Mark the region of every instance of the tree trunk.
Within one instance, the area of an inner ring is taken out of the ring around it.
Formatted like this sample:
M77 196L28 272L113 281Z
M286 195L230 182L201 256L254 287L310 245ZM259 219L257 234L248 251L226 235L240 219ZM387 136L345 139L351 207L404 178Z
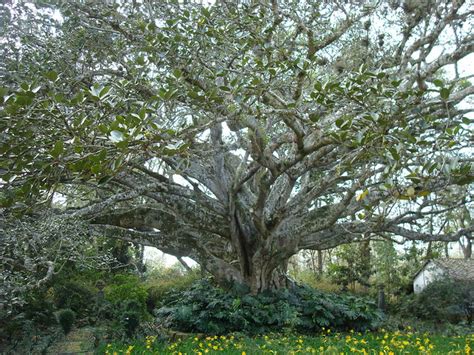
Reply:
M287 274L287 262L282 262L279 266L275 268L272 265L275 263L268 261L263 261L261 262L256 262L253 266L253 270L252 274L246 277L246 283L249 287L252 294L256 294L265 291L272 290L276 290L289 287L289 280Z
M366 240L361 242L359 247L360 249L360 259L359 263L360 269L359 273L360 279L359 281L364 288L368 291L369 283L369 279L371 275L371 255L370 240Z
M239 264L245 262L246 266L242 267L239 265L232 265L220 259L212 261L208 260L202 264L213 276L219 285L227 285L230 283L238 283L246 285L252 294L257 294L264 291L281 289L291 286L291 282L288 277L287 273L289 256L281 256L281 254L274 255L262 249L258 249L252 253L248 248L246 254L242 256L242 260L239 260Z
M433 258L432 246L432 242L430 242L432 241L428 242L428 245L426 253L425 259L428 260Z
M463 253L464 259L470 259L472 256L472 240L469 238L465 238L466 242L465 243L461 242L461 239L459 242L460 245Z
M323 255L322 250L317 249L318 261L318 273L319 277L322 277L323 271Z

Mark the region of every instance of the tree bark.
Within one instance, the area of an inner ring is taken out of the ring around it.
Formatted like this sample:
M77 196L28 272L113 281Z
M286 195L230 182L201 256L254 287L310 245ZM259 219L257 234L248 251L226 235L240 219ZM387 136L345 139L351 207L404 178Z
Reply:
M287 275L288 258L283 259L276 257L261 257L262 253L258 252L252 257L247 255L247 259L252 261L247 263L248 268L245 274L241 274L238 269L233 267L225 262L213 263L211 268L209 264L204 266L208 272L212 275L218 284L227 285L230 283L237 283L246 285L252 294L256 294L270 290L276 290L289 287L291 283ZM236 272L228 272L233 269Z
M463 253L464 259L471 259L472 255L472 240L469 238L467 237L465 238L466 242L464 243L460 241L459 243L461 247Z
M249 286L251 294L255 294L269 290L277 290L283 288L287 288L289 285L289 280L287 274L287 268L288 260L262 259L258 260L254 259L254 261L251 274L245 278L245 283Z
M319 277L322 277L323 271L323 255L322 250L317 250L318 264L318 273Z

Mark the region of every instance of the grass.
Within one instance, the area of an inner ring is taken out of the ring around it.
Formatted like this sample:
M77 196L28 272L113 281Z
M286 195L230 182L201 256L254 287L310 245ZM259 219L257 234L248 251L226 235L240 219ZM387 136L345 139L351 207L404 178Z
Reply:
M144 340L126 344L115 343L104 344L97 353L110 355L127 354L174 354L178 355L191 354L235 354L242 355L265 354L372 354L382 355L409 354L473 354L474 342L474 334L451 337L426 333L422 334L409 331L405 332L389 332L385 331L361 333L352 332L346 333L334 333L328 328L324 333L314 337L293 335L271 334L254 337L234 336L189 337L188 339L165 343L156 341L156 337L148 337Z

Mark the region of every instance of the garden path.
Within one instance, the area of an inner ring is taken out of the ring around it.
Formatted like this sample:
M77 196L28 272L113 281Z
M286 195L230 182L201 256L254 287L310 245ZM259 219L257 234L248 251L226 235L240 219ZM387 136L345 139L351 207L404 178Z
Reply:
M63 355L72 354L94 354L94 343L95 337L93 328L87 327L79 328L73 329L70 333L60 340L48 348L47 354Z

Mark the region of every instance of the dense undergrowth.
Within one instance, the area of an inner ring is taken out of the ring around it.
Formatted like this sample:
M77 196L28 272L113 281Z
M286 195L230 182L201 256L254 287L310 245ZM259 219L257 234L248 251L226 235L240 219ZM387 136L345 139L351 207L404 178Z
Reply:
M264 293L254 296L250 295L245 288L237 285L218 287L211 279L203 278L197 270L190 272L176 267L150 271L141 277L132 271L109 273L72 269L67 269L42 288L28 294L26 303L14 316L2 318L1 336L8 344L2 351L17 353L42 352L72 329L87 326L97 330L96 341L106 352L105 344L112 344L110 348L126 353L129 346L165 353L173 346L183 354L193 349L204 353L199 344L214 344L207 351L215 351L214 346L225 349L229 354L241 350L251 354L265 346L281 353L299 350L295 339L302 339L309 349L331 348L347 352L351 345L372 342L370 349L385 351L378 332L384 327L390 339L402 337L398 344L409 342L412 350L417 346L416 336L396 332L411 325L417 334L433 333L433 349L461 349L473 341L466 334L474 333L474 328L468 324L470 315L466 296L472 288L470 284L454 286L448 282L435 284L419 295L408 295L388 299L388 311L383 315L376 307L373 296L369 293L363 297L347 292L328 292L326 285L323 290L297 283L290 289ZM176 332L185 336L197 337L198 341L184 340L177 343L172 341ZM361 334L356 343L348 344L342 334L347 334L356 340L350 331ZM239 348L228 342L231 336L238 340ZM266 338L264 334L278 333L282 335ZM154 347L146 348L151 345L151 339L155 339ZM340 334L336 338L329 336L335 333ZM205 341L206 337L211 337L213 341ZM387 344L391 350L395 344Z
M274 292L265 292L254 296L246 293L244 289L236 287L227 290L214 285L210 280L200 280L192 285L189 289L169 296L165 307L160 308L156 313L158 322L168 327L182 331L212 334L225 334L231 332L243 332L249 334L259 334L272 331L293 330L303 333L310 333L321 330L324 326L342 330L353 329L360 330L375 329L382 319L382 314L376 307L375 303L365 298L344 294L326 293L306 286L298 285L290 289L281 290Z

